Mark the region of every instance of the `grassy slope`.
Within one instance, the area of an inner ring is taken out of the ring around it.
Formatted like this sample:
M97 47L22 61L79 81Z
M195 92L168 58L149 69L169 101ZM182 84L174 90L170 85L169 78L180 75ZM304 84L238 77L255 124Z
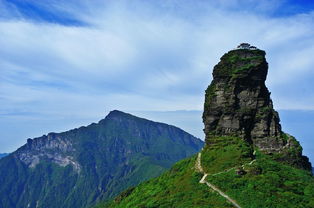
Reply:
M314 207L314 177L307 171L302 170L274 161L270 158L262 154L258 153L256 157L256 161L251 165L245 165L246 174L242 176L238 175L233 171L213 176L209 176L206 180L221 188L226 193L230 196L235 199L244 207L256 208L263 207Z
M229 171L213 176L209 175L206 180L218 187L245 208L264 207L314 207L314 177L307 171L302 170L274 161L269 157L258 152L253 156L251 147L239 138L229 137L216 138L216 144L206 148L202 152L202 165L206 173L212 174L226 170L235 167ZM224 198L211 191L205 184L199 184L202 174L196 172L194 168L196 157L194 156L177 163L172 169L161 176L144 183L133 189L129 189L119 196L109 206L102 205L98 207L188 207L232 207ZM235 170L239 169L245 163L244 169L246 173L243 175L237 175ZM248 163L255 158L256 160L251 164Z
M209 190L206 185L198 183L202 176L203 175L194 171L196 156L192 157L181 161L172 167L172 169L159 177L144 183L133 189L129 189L116 198L108 207L126 208L128 207L132 208L141 207L149 208L158 207L162 208L177 207L233 207L224 200L224 199L217 194ZM107 207L104 205L100 205L97 207Z
M223 137L219 137L211 138L212 144L206 146L206 147L202 152L202 164L203 168L206 173L211 174L226 170L227 169L249 162L253 159L253 150L250 145L241 139L236 137L225 136Z

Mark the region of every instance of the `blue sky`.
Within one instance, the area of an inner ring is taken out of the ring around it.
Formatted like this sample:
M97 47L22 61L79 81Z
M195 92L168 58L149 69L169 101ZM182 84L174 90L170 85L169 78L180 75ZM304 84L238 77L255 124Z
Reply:
M26 142L27 137L39 136L50 131L60 131L97 121L105 116L110 110L117 109L129 112L150 111L203 110L204 91L211 80L212 68L223 54L241 42L248 42L266 51L270 69L268 75L267 85L272 93L275 108L283 110L314 110L314 93L313 89L314 75L314 5L313 1L271 0L220 0L194 1L190 0L122 1L52 0L46 1L24 0L0 0L0 125L0 152L9 152Z

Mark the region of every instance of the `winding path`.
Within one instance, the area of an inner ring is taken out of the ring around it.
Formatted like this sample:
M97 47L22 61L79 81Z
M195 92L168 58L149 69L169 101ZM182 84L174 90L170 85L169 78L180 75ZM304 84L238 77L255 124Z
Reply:
M205 180L208 175L209 174L205 173L201 165L201 153L202 152L198 153L198 157L197 158L195 167L199 172L204 173L203 177L202 178L199 182L200 183L204 184L204 183L209 187L220 194L222 196L225 198L232 204L236 207L239 208L241 208L240 205L238 205L236 201L232 199L226 194L223 192L218 188L212 184L208 182ZM221 173L230 171L231 170L235 168L232 168L225 171L220 172L212 175L216 175ZM252 162L253 164L253 161Z

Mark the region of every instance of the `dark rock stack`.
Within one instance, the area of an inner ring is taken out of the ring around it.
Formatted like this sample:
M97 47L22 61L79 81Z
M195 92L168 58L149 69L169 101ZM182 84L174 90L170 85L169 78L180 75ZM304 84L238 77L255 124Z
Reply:
M286 162L300 168L309 169L309 171L311 167L307 157L302 156L302 148L298 142L291 136L282 132L278 113L273 108L272 101L270 97L270 93L265 85L268 69L268 65L265 58L265 52L258 49L253 50L247 49L237 49L229 52L223 55L220 62L214 67L213 76L213 81L206 90L203 120L205 127L204 131L206 135L206 144L210 145L214 143L217 136L233 136L242 138L259 150L270 155L275 155L276 159Z

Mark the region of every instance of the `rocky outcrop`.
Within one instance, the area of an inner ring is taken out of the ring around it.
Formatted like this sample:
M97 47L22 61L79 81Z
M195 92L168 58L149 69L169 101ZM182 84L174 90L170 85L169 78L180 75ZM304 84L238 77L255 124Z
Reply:
M28 139L27 144L22 147L15 152L14 155L17 158L30 168L36 167L41 161L45 161L52 162L63 167L68 165L72 165L75 170L79 172L81 168L78 162L74 160L73 156L71 155L75 150L71 142L57 134L53 133L49 133L48 135L33 139Z
M213 80L206 91L203 118L205 127L204 131L206 135L206 144L210 145L215 142L215 137L220 136L234 136L242 138L260 150L267 154L276 154L278 159L282 160L301 168L310 169L311 166L306 157L302 156L302 149L298 142L292 137L284 133L281 129L280 121L278 113L274 110L272 101L270 97L270 93L265 85L268 69L268 65L265 58L265 52L261 50L237 49L229 52L223 55L219 63L214 67L213 74Z

